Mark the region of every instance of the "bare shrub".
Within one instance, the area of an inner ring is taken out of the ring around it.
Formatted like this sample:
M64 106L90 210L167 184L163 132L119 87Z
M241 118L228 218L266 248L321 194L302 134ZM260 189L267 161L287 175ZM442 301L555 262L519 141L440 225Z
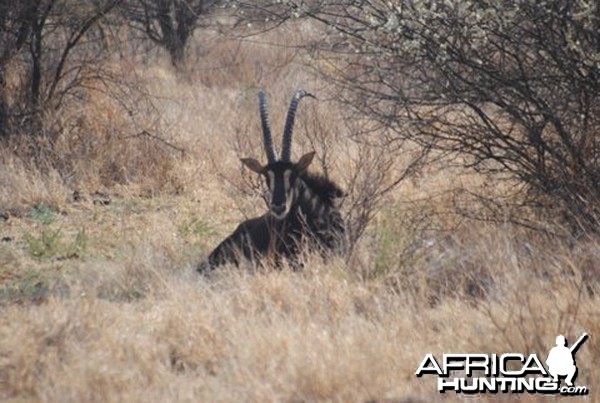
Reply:
M42 139L23 136L10 139L5 143L6 151L0 155L7 183L14 183L14 187L22 187L22 178L16 175L11 160L19 160L18 168L30 171L31 177L37 175L51 179L47 184L59 190L53 183L59 182L65 199L69 196L69 189L88 193L107 190L119 185L133 185L138 187L139 194L146 196L166 191L173 193L181 192L183 186L176 172L175 161L184 157L184 150L168 139L170 134L165 123L157 112L152 99L142 93L130 92L119 99L114 97L111 92L89 90L86 95L86 102L77 107L64 108L62 113L47 117L45 123L59 129L51 139ZM7 195L7 203L35 202L35 199L29 199L24 191ZM17 200L18 195L25 196Z
M129 0L124 2L119 10L125 20L133 29L142 33L144 38L148 39L168 52L172 64L177 67L181 67L185 60L186 49L195 31L201 24L209 10L214 7L218 1L212 0Z
M584 0L533 3L514 1L499 2L477 1L426 2L415 0L405 0L398 2L365 1L358 5L351 1L292 3L289 15L307 16L323 23L328 30L320 41L310 42L309 47L320 62L326 76L341 89L340 99L361 116L376 119L381 125L394 131L397 140L410 139L429 149L438 150L466 167L485 173L492 173L496 180L509 179L521 185L513 187L515 204L552 211L560 210L571 227L571 232L596 231L598 224L598 147L596 132L600 126L598 107L600 80L597 63L600 19L595 3Z
M0 80L3 84L3 89L0 93L0 125L5 136L11 135L52 136L52 128L43 124L45 115L59 110L69 100L79 101L83 90L95 82L111 77L103 75L102 64L97 63L106 56L111 40L106 24L106 17L120 1L114 0L96 3L85 2L75 6L56 0L32 1L16 2L3 1L1 5L0 34L4 40L0 63Z
M45 0L1 4L0 33L4 39L0 55L0 79L3 83L0 93L0 131L4 134L1 145L7 152L2 154L4 170L10 170L12 158L20 159L19 168L31 170L31 176L58 177L64 192L65 188L93 191L118 185L146 182L141 192L148 194L166 190L177 192L181 187L173 172L173 158L181 157L183 150L170 141L154 99L146 92L148 81L143 79L132 65L125 63L119 64L112 58L120 49L121 39L114 25L115 19L114 10L122 1L84 2L75 7L61 1ZM11 194L12 203L21 203L23 198L18 199L18 194ZM8 181L17 181L16 177L7 171L5 176Z

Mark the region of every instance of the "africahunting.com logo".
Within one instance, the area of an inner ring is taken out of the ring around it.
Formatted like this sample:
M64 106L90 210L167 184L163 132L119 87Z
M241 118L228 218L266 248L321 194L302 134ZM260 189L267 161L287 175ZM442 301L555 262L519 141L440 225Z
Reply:
M569 347L564 336L560 335L556 338L556 345L549 351L545 368L535 353L525 356L519 353L493 354L443 354L441 360L437 360L433 354L426 354L416 372L416 376L432 375L437 376L437 388L440 393L451 391L468 394L483 393L536 393L570 395L586 395L590 392L588 386L578 386L574 384L577 373L575 354L588 337L588 333L584 333L578 340ZM560 384L564 378L564 385Z

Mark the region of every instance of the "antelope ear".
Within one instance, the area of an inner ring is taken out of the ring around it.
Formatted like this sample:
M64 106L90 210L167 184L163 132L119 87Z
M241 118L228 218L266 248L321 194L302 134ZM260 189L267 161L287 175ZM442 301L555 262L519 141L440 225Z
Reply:
M316 153L316 152L312 151L302 156L296 165L297 169L301 172L306 170L310 165L311 164Z
M262 174L265 172L265 167L260 164L256 159L250 158L243 158L241 159L240 159L243 164L251 170L257 173Z

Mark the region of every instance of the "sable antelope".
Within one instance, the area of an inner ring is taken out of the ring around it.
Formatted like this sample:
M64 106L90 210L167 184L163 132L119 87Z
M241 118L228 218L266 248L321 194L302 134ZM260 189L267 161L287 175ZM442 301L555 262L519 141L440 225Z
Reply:
M267 259L279 265L281 258L286 258L294 268L297 264L296 258L304 246L324 254L344 252L345 226L336 201L345 195L340 188L326 177L308 172L307 169L313 160L315 151L303 155L296 163L291 161L291 140L296 111L301 98L314 96L303 90L298 90L292 98L287 115L282 139L281 158L277 159L273 146L265 93L261 90L258 96L264 146L267 157L267 165L262 165L254 158L242 158L242 163L248 168L264 177L270 193L269 210L265 215L242 222L232 234L219 244L198 268L200 272L228 263L239 264L242 257L253 262L257 262Z

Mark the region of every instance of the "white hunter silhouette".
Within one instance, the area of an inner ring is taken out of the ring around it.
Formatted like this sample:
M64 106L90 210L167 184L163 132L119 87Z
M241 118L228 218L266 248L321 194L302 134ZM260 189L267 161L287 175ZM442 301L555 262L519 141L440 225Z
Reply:
M569 349L566 345L566 340L563 335L559 335L556 339L556 346L551 349L548 355L546 362L549 372L552 376L555 382L558 382L558 376L566 376L566 384L569 386L573 386L573 380L577 371L574 358L575 351L588 337L587 333L584 333Z

